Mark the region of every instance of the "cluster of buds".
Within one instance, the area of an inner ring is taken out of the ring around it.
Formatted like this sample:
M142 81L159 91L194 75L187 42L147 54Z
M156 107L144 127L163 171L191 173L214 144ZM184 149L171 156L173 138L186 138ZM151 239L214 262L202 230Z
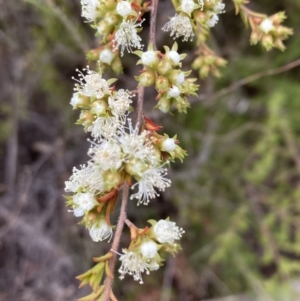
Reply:
M137 199L139 204L148 205L151 199L159 195L157 191L164 191L172 182L166 177L167 173L165 166L176 159L183 159L186 153L178 144L177 137L171 138L166 134L162 135L156 132L162 128L145 117L144 130L140 134L137 128L133 128L131 121L127 116L130 110L131 96L129 92L124 90L115 91L114 88L110 88L110 83L115 80L107 81L102 78L101 74L91 70L87 67L85 73L79 72L80 76L75 88L75 92L71 100L73 107L82 109L78 123L83 125L86 130L90 132L94 139L88 153L91 158L86 165L82 165L80 169L74 168L73 173L66 185L66 191L74 194L67 197L67 203L72 209L76 217L84 216L82 222L89 230L93 241L101 241L112 237L112 228L109 217L114 207L118 194L118 190L126 180L130 184L135 181L131 189L138 187L138 191L131 195L131 199Z
M243 1L240 3L236 2L236 12L241 14L244 21L248 26L249 22L252 31L250 39L251 44L256 45L259 41L265 49L269 51L273 48L277 48L282 51L286 49L285 48L283 41L293 34L293 30L280 24L287 18L284 12L279 12L271 16L264 15L253 11L244 6Z
M226 60L216 55L213 50L210 49L205 43L201 44L200 48L197 53L198 54L194 61L193 60L192 68L196 70L198 70L200 79L201 78L205 78L210 74L211 74L216 77L220 77L222 75L221 74L218 68L225 67L227 63Z
M101 69L104 73L108 70L111 69L115 74L119 74L122 73L123 69L122 64L118 50L113 50L113 47L112 42L107 45L102 45L98 48L87 51L86 56L87 60L92 61L97 61Z
M185 112L189 105L187 100L187 96L195 95L199 85L193 83L197 80L194 78L186 78L191 72L189 71L185 72L181 70L181 60L185 58L186 54L181 54L177 53L178 47L175 42L171 49L165 45L165 54L163 54L158 51L154 51L151 44L149 46L146 52L138 51L134 51L140 58L137 64L141 64L145 67L140 75L136 77L140 86L148 87L154 85L158 93L157 98L158 102L156 107L165 113L169 112L173 105L179 112Z
M174 39L181 37L185 41L192 40L194 35L194 27L198 25L202 26L203 28L208 29L215 26L219 19L218 15L224 12L225 4L220 0L200 0L196 1L192 0L183 0L181 1L173 1L175 7L176 13L170 20L170 21L165 24L162 29L167 32L170 32L170 35L174 37Z
M123 279L126 274L132 275L135 281L139 281L139 283L143 283L142 277L142 273L148 274L152 271L158 270L164 260L163 259L163 253L170 253L174 256L176 252L181 249L180 245L174 241L181 239L184 232L183 229L179 228L175 223L168 220L150 220L152 227L143 229L138 229L134 226L130 226L132 239L129 249L123 249L123 253L120 257L121 262L121 266L119 269L119 273L121 274L120 279Z

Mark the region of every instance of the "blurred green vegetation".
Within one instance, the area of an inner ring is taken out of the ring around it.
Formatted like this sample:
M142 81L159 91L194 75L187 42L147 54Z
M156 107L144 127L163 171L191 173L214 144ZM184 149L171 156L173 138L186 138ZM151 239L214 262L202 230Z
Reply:
M195 301L240 294L249 294L253 300L266 301L295 301L300 299L295 288L300 286L300 186L300 126L299 119L300 71L299 67L269 77L263 72L280 67L300 58L300 26L299 22L300 0L266 0L254 1L249 5L256 11L271 14L284 9L288 15L285 25L293 28L295 33L287 42L287 50L282 53L278 51L264 52L259 46L251 47L248 42L250 34L239 17L234 17L233 5L227 0L227 14L223 15L209 42L216 52L228 60L228 66L223 70L221 79L210 78L200 82L200 101L195 98L187 115L164 116L150 111L152 104L145 103L148 115L163 125L166 132L176 134L189 155L184 164L176 164L171 171L173 187L146 208L138 208L132 203L129 208L129 217L142 228L148 218L172 216L186 231L182 244L183 250L176 260L168 260L165 268L144 279L145 284L141 287L130 279L116 283L116 292L122 300ZM80 17L80 1L28 0L5 2L0 17L1 40L0 53L3 60L1 71L0 137L1 151L1 195L5 196L10 186L18 187L18 176L11 182L8 178L7 164L10 141L16 126L19 150L16 160L17 175L21 173L25 165L34 166L42 150L35 148L38 142L54 146L56 139L62 139L64 146L60 155L65 168L52 170L59 195L63 194L63 181L67 179L74 165L82 164L86 159L87 141L82 129L74 124L77 116L69 104L73 87L71 78L75 73L75 69L86 65L84 51L96 47L97 43L92 30ZM56 241L62 244L74 265L65 286L76 285L72 275L81 272L90 264L91 256L99 256L99 246L92 246L74 219L67 218L62 198L44 235L54 235ZM0 291L19 300L62 300L54 295L25 299L24 289L10 292L5 290L8 281L15 281L13 277L0 280ZM234 90L220 97L214 97L213 93L257 72L264 73L261 78L246 85L237 86ZM21 214L26 219L33 211L37 217L45 211L40 209L33 210L33 201L39 202L41 189L37 188L30 194L31 200ZM123 60L125 73L121 78L122 86L135 87L131 76L139 70L133 69L125 56ZM191 44L180 43L181 51L189 53L186 62L192 62L193 51ZM0 249L0 266L5 274L10 267L3 262L7 253ZM166 22L169 7L166 0L160 2L165 19L160 15L161 22ZM164 41L166 36L158 28L158 41ZM76 294L75 290L63 300L74 300ZM44 165L40 172L44 175L51 166ZM16 199L7 206L13 210L17 203ZM167 290L172 283L171 293L160 290ZM153 93L148 89L147 95L153 97ZM23 284L34 289L34 284ZM11 243L4 238L4 245ZM171 279L168 287L165 279ZM185 65L184 69L189 70L191 66ZM128 239L126 235L124 241L125 247Z

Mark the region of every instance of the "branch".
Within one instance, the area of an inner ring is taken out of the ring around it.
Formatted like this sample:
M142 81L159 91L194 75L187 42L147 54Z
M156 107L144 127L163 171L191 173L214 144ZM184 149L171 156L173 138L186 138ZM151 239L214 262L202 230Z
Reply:
M123 186L123 190L122 201L119 219L116 230L114 238L111 249L114 251L117 251L120 241L122 233L122 232L126 218L126 213L127 203L129 195L129 186L126 182ZM112 278L108 276L107 277L105 281L105 288L103 296L103 301L110 301L111 289L113 282L113 278ZM116 264L117 254L113 251L113 255L110 260L109 267L110 271L113 273Z
M278 68L273 69L269 69L269 70L256 73L238 81L229 86L218 91L210 95L202 95L193 101L191 102L193 103L204 100L211 101L213 101L234 91L242 86L246 85L252 82L264 77L276 75L287 71L297 67L300 66L300 59L298 59ZM212 104L213 102L209 103Z

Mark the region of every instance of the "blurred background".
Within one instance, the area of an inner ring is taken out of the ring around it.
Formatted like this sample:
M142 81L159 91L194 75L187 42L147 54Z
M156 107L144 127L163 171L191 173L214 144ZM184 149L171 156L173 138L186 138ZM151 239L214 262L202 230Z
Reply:
M150 87L146 89L145 114L164 127L164 133L176 134L189 155L183 164L174 164L170 173L174 185L147 207L137 207L135 202L129 202L128 216L138 227L144 227L146 219L171 217L186 230L182 243L183 249L176 258L167 258L165 267L145 278L142 286L127 277L121 283L116 276L114 290L120 301L300 301L300 159L300 67L300 26L299 22L300 0L252 0L249 8L270 15L285 9L288 18L284 25L294 28L295 34L287 42L287 50L266 52L259 46L249 46L250 31L245 28L239 16L235 18L234 7L230 1L226 1L226 12L212 32L209 44L216 53L228 60L228 66L222 70L222 77L200 80L199 97L192 99L192 105L187 114L164 115L153 110L155 93ZM0 0L0 271L0 300L23 301L71 301L88 293L88 288L77 290L78 282L73 278L93 266L92 257L101 255L109 249L109 243L92 243L88 233L65 207L64 195L64 182L69 178L73 167L86 162L89 143L82 127L74 124L78 115L69 104L74 83L70 78L76 74L75 69L86 66L85 51L97 47L94 31L82 18L79 0ZM160 29L174 13L170 0L160 0L156 42L161 51L164 44L172 45L173 41ZM139 68L135 68L136 56L127 54L122 58L124 70L116 86L133 90L137 86L132 76L138 74ZM180 51L188 54L183 69L188 71L195 55L195 44L179 42ZM147 13L142 36L146 42L149 17ZM128 246L129 236L126 230L122 240L122 247Z

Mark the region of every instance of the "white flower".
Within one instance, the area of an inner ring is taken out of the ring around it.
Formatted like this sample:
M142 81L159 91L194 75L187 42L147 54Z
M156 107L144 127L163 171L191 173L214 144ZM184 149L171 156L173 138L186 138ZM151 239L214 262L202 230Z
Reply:
M158 157L151 142L147 138L148 132L144 131L139 134L139 127L133 128L131 121L131 119L127 119L128 125L129 126L119 129L118 136L118 140L123 152L124 156L124 162L132 161L132 159L137 159L141 161L146 164L150 164L152 166L157 166L159 158Z
M181 59L180 60L180 56L178 52L173 50L170 51L165 54L167 58L171 60L175 65L179 64Z
M110 94L109 86L108 82L104 79L103 79L101 74L96 72L89 69L89 66L88 66L82 70L87 72L84 74L77 69L76 71L78 71L79 75L79 79L75 79L74 77L72 78L78 82L75 86L74 90L88 97L94 97L100 99L106 94Z
M179 240L185 232L183 229L178 227L175 222L173 222L165 220L160 220L154 225L153 230L153 232L156 237L157 241L161 243L174 243L175 240Z
M78 94L80 93L73 93L73 95L71 99L70 103L73 107L74 109L77 108L78 105L81 101Z
M161 149L162 151L171 152L175 150L176 146L175 140L171 138L168 138L163 141Z
M181 10L186 13L189 14L194 11L195 8L195 4L193 0L183 0L181 4Z
M170 97L175 98L179 96L180 96L180 91L178 87L176 86L171 86L173 87L169 89L168 94Z
M147 205L149 204L150 200L154 198L160 194L154 189L156 188L160 191L164 191L166 187L170 187L171 183L171 180L166 178L167 170L161 167L156 168L152 167L143 172L139 181L132 186L132 190L138 185L138 192L131 195L130 199L138 199L138 205L142 204Z
M111 138L116 132L120 125L121 127L120 120L116 117L97 117L91 126L89 126L88 130L95 139L97 139L101 140L102 138L107 139Z
M157 249L157 245L154 241L150 240L141 244L140 249L141 253L145 258L150 259L154 258L156 256L158 248Z
M263 33L268 34L270 31L274 30L274 26L272 20L269 19L269 18L265 18L267 19L264 19L261 23L259 27Z
M106 219L101 219L103 220L97 221L95 222L89 231L89 233L93 241L97 242L102 241L108 239L108 243L110 241L113 235L113 231L111 226L109 226L105 220Z
M153 51L147 51L142 54L141 60L143 65L146 66L150 66L154 64L157 60L157 56L155 52Z
M106 48L102 51L101 52L99 58L100 62L106 63L106 64L110 65L115 56L115 54L108 48Z
M82 16L88 20L90 22L91 22L95 21L98 16L97 7L99 2L97 1L99 0L81 0L82 10Z
M108 102L110 108L112 113L114 116L124 118L125 113L128 111L132 102L131 97L132 97L128 90L121 89L117 91L113 96L109 97Z
M122 16L123 18L129 15L132 11L131 4L127 1L123 1L119 2L116 8L118 14Z
M174 36L174 39L178 38L183 35L183 41L188 41L189 39L192 40L194 35L192 25L190 21L190 18L183 16L179 15L175 15L175 16L171 18L171 20L164 25L162 29L163 30L167 32L171 31L170 36Z
M101 170L106 171L110 169L114 169L116 170L120 168L122 164L121 152L121 148L120 147L114 140L109 140L111 141L104 141L99 145L97 145L93 147L89 150L89 153L92 157L93 162L98 166Z
M88 180L87 182L88 175L90 172L90 167L85 165L81 165L81 169L77 169L75 166L73 169L73 173L69 180L65 182L65 191L68 192L77 192L80 190L86 190L86 189L88 186Z
M82 213L90 211L92 209L98 204L93 194L89 193L78 193L73 197L73 201L75 205L74 208L74 215L77 216L81 216L84 215L80 213Z
M101 193L103 190L103 184L104 186L101 170L100 172L99 168L89 161L87 165L81 165L81 169L73 168L73 173L69 180L65 182L65 191L70 192L75 192L82 191L89 192L95 195Z
M142 49L143 45L141 43L141 38L138 36L136 28L141 26L142 22L138 23L134 21L129 21L123 20L123 21L120 26L120 27L115 34L115 36L113 40L114 50L119 49L117 48L121 47L121 56L123 56L125 48L128 52L132 52L132 48Z
M207 24L209 27L213 27L218 23L219 19L218 15L216 13L212 13L210 18L207 22Z
M132 275L135 281L139 281L140 284L144 283L143 282L141 273L147 272L145 273L149 275L149 271L146 264L139 255L134 252L125 250L123 249L124 254L120 256L120 260L122 263L120 268L119 269L119 273L121 274L120 279L124 279L124 276L127 274Z

